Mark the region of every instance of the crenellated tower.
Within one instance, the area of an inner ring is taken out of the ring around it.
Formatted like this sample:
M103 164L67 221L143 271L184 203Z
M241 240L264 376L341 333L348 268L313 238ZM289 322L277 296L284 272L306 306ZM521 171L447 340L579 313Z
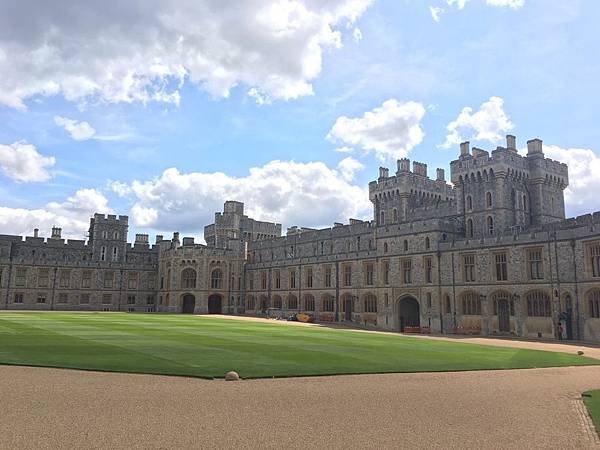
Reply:
M89 245L92 250L92 261L124 262L127 245L128 221L128 216L120 215L106 215L97 213L90 219L89 238Z

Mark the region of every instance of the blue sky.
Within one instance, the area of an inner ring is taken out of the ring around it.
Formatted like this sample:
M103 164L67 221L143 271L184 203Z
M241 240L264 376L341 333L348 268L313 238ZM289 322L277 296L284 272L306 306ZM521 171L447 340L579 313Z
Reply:
M100 15L93 2L75 9L65 0L54 10L34 0L9 7L10 0L0 0L0 101L0 233L30 234L35 225L46 235L53 224L62 226L67 237L82 237L91 211L129 214L132 232L165 233L176 231L198 236L225 199L245 200L250 215L291 225L323 226L352 217L370 218L366 188L382 163L395 171L395 159L403 156L428 163L430 177L458 154L457 138L489 150L503 144L505 133L515 134L520 148L532 137L543 138L547 155L570 164L571 185L566 195L568 216L600 209L594 190L600 188L598 155L600 95L600 35L597 30L600 2L593 0L330 0L249 1L242 8L235 2L148 2L143 9L108 7ZM166 25L158 19L164 7L177 12ZM430 8L443 8L436 22ZM447 129L454 120L454 135Z

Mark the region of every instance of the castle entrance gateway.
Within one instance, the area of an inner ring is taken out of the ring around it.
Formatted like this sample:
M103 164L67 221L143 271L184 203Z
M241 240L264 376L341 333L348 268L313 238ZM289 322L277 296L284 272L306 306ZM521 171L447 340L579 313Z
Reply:
M208 313L211 314L222 314L222 300L220 295L212 294L214 295L209 296L208 301Z
M187 294L183 296L182 307L182 313L194 314L195 304L195 298L192 294Z
M510 332L510 311L509 302L506 298L502 298L498 300L498 324L500 332Z
M420 327L420 307L418 302L413 296L407 296L400 299L398 303L399 324L400 332L404 332L406 327Z

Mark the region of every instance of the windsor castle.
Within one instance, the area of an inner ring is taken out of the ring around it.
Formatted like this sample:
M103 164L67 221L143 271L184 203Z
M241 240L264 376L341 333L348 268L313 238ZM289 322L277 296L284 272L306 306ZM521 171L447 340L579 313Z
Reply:
M442 169L437 169L435 179L429 178L426 164L400 159L392 176L388 168L379 168L379 177L368 185L374 213L371 221L354 220L325 229L291 227L283 237L281 224L257 221L244 215L244 203L229 200L204 231L206 245L195 243L193 238L157 236L152 246L147 235L137 234L133 244L127 242L128 217L96 214L90 220L88 240L63 240L60 228L53 228L51 237L22 236L0 235L0 309L208 313L285 316L299 311L312 315L319 322L349 322L356 326L399 331L559 338L600 342L600 212L566 219L563 192L568 184L568 166L544 157L541 139L528 140L526 157L518 153L514 136L507 136L506 146L487 151L461 143L459 157L450 163L450 185Z

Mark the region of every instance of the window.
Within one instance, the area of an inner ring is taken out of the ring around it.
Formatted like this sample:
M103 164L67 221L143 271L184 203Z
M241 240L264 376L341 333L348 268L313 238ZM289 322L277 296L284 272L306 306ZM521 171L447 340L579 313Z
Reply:
M14 303L18 304L22 304L24 299L24 294L22 293L15 293L14 296Z
M275 270L274 273L274 281L275 289L280 289L281 287L281 275L279 270Z
M343 274L344 286L351 286L352 282L352 266L350 265L345 265L343 268Z
M118 249L117 247L113 247L112 256L112 261L118 261Z
M295 269L290 269L289 274L289 288L291 289L296 288L296 273Z
M389 261L383 261L383 281L385 285L388 285L389 283L389 271L390 273Z
M381 211L380 216L380 225L384 225L385 223L385 212L383 211Z
M26 282L26 278L27 270L26 268L18 268L16 269L15 280L15 285L19 287L24 287Z
M256 302L254 296L249 296L247 302L247 309L250 310L255 310L256 306Z
M104 272L104 288L111 288L113 287L114 277L114 272L110 271L106 271L108 272Z
M128 295L127 298L127 304L130 305L135 305L136 301L136 296L134 295Z
M325 266L325 275L324 279L325 283L325 287L331 287L332 285L332 270L331 266Z
M280 296L276 295L273 299L273 307L276 309L282 309L282 299Z
M110 294L103 294L102 299L102 304L111 304L112 302L112 295Z
M398 220L398 212L396 208L394 208L393 211L393 222L397 222Z
M377 311L377 299L375 295L371 294L367 294L364 300L364 312L369 313L376 313Z
M101 248L100 260L103 261L107 260L106 259L106 248L107 247L103 246Z
M475 254L469 254L467 255L463 255L464 280L466 282L475 282Z
M401 264L402 270L402 279L404 284L411 284L412 282L412 260L408 259L404 259L406 260L402 260Z
M46 302L46 294L38 294L37 299L37 303L40 304L45 304Z
M150 274L148 277L147 283L148 285L148 289L155 289L156 283L156 279L154 275Z
M119 238L119 232L117 231L116 230L113 234L113 238L114 240L118 240Z
M137 272L131 272L129 273L128 274L127 285L128 289L137 289L138 285L138 281L139 275Z
M481 301L479 295L473 292L470 292L462 295L462 307L463 307L462 311L463 315L481 315Z
M107 239L108 237L108 231L104 230L102 233L102 237L103 239Z
M261 271L261 288L262 290L266 290L267 288L267 272L265 271Z
M49 270L47 269L39 269L38 272L38 287L48 287L49 279Z
M427 237L425 239L425 247L426 249L430 249L430 239L431 238Z
M543 292L539 291L535 291L527 295L527 313L529 317L551 317L551 308L549 296Z
M527 199L526 195L523 195L523 207L524 211L527 211Z
M529 276L531 280L536 280L543 279L542 251L541 249L531 249L527 251L528 259Z
M214 289L222 289L223 274L221 270L219 269L214 269L211 273L211 288Z
M68 303L68 294L66 293L59 293L58 299L58 303Z
M296 296L292 295L291 294L288 298L288 309L293 310L299 309L298 308L298 300Z
M90 294L81 294L80 297L80 304L88 304L90 301Z
M432 263L432 258L430 257L424 257L425 278L425 282L428 283L432 283L432 274L433 270Z
M373 263L367 263L365 266L365 282L367 286L372 286L374 283L374 267Z
M592 274L593 277L600 277L600 243L593 243L589 248L589 256L591 264Z
M254 290L254 274L252 271L249 276L249 290Z
M466 201L467 210L470 211L472 210L473 206L472 202L472 198L469 194L469 196L467 196Z
M431 293L427 293L426 296L426 300L427 310L431 310L432 306L432 297Z
M308 267L306 270L306 287L311 288L313 287L313 271L312 267Z
M155 303L155 296L153 295L148 295L146 299L147 306L148 305L154 305Z
M81 286L83 288L90 288L91 284L92 272L88 270L84 270L82 273L82 277Z
M495 255L496 277L496 281L507 281L507 260L506 253L499 253Z
M493 218L490 216L488 216L487 219L487 230L489 235L493 235L494 233L494 225Z
M493 315L498 315L498 309L499 311L498 303L501 301L506 301L509 306L509 312L510 316L515 316L515 308L514 301L508 293L503 292L492 295L493 311Z
M384 302L385 308L388 308L389 304L389 295L390 294L386 293L384 295Z
M589 311L590 317L595 318L600 318L600 290L594 288L588 295L589 307Z
M334 299L333 297L329 295L325 295L322 299L322 306L321 310L325 312L333 312L334 310Z
M405 240L403 242L403 247L404 251L408 251L409 247L408 242L409 241Z
M451 309L451 300L449 295L447 293L445 296L445 311L448 315L449 314L452 312Z
M468 238L472 238L474 236L473 223L472 219L468 219L467 222L466 232Z
M388 251L388 246L387 242L385 243L384 244L384 253L387 253Z
M304 300L305 310L308 311L314 311L315 309L315 300L313 296L311 295L306 295Z
M487 208L491 208L492 206L492 196L491 192L486 192L486 206Z
M59 283L59 287L64 288L68 288L70 284L71 272L71 271L66 269L62 269L60 272Z

